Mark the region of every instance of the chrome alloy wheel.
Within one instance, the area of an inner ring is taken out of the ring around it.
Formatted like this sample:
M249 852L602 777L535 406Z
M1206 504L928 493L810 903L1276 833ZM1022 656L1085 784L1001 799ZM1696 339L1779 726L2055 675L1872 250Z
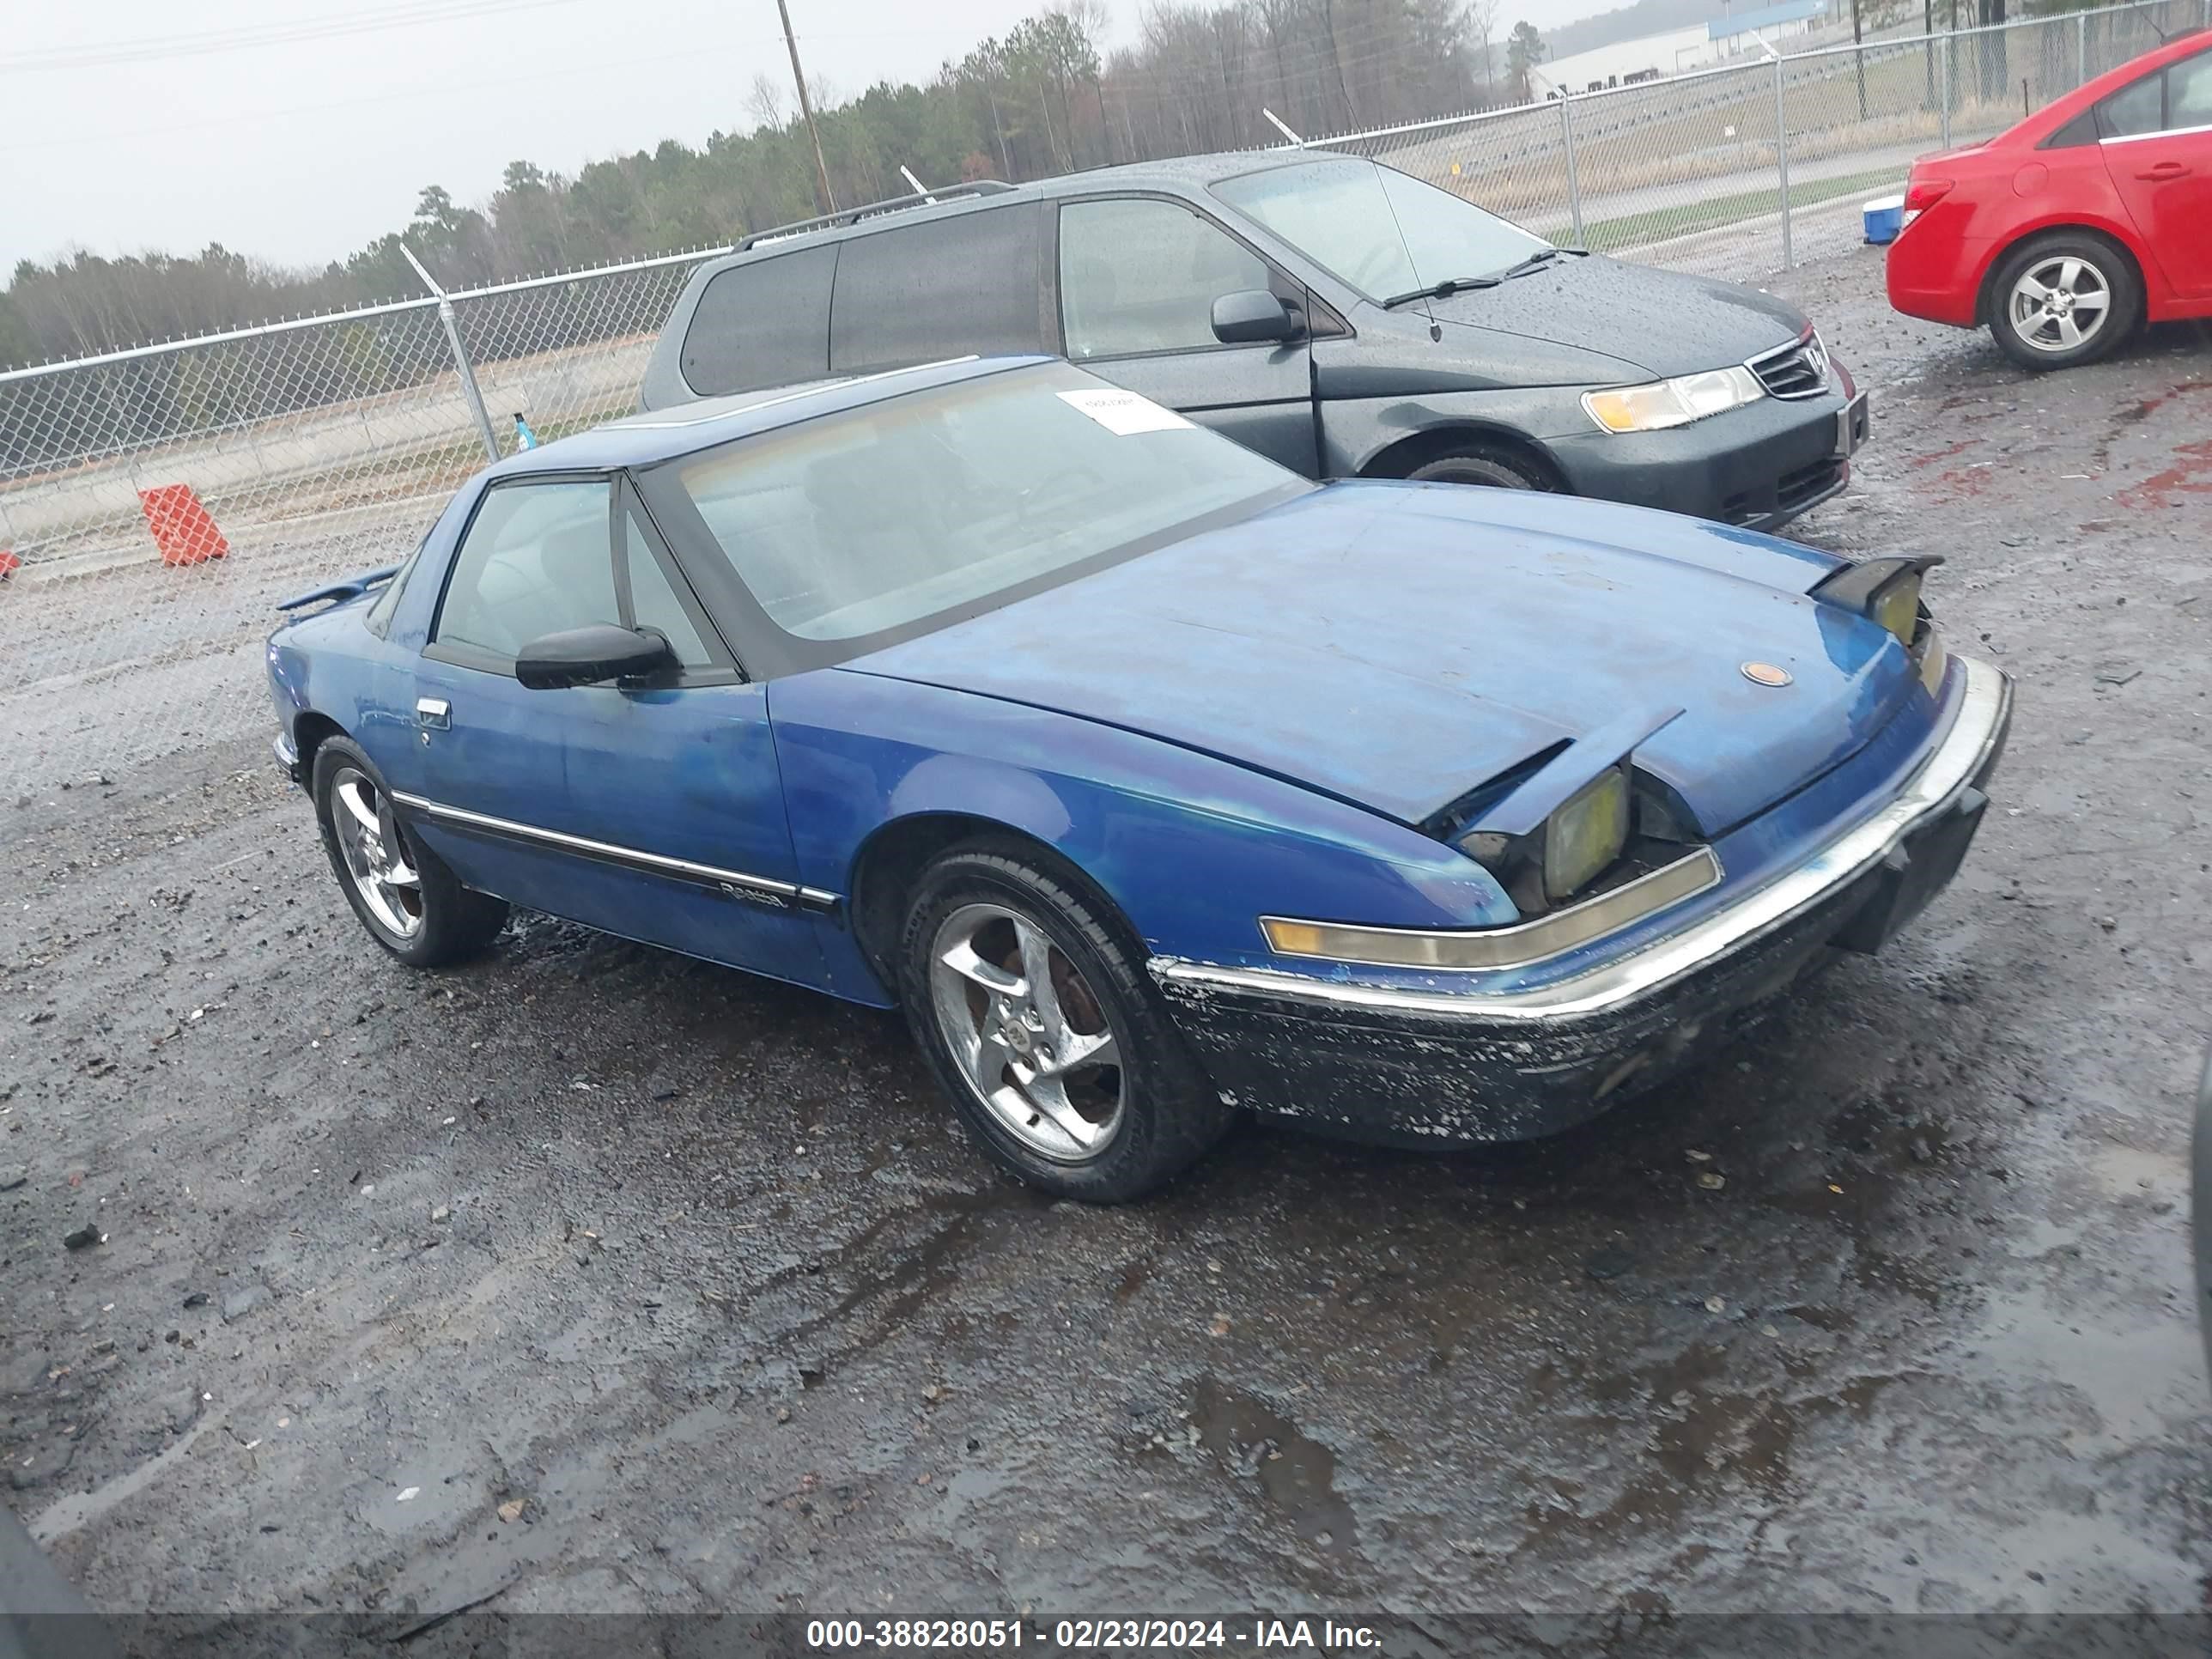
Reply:
M1034 922L1010 908L975 902L957 908L939 925L930 953L931 994L939 1031L970 1087L1004 1127L1027 1148L1056 1162L1084 1163L1106 1149L1121 1124L1125 1085L1117 1037L1102 1003L1074 962Z
M2055 354L2073 350L2097 335L2105 325L2112 308L2112 294L2102 271L2077 256L2065 255L2039 260L2019 277L2008 298L2009 319L2017 337L2033 349Z
M366 908L385 930L402 943L412 939L423 925L422 884L386 800L372 779L350 766L338 770L330 789L333 828L349 876Z

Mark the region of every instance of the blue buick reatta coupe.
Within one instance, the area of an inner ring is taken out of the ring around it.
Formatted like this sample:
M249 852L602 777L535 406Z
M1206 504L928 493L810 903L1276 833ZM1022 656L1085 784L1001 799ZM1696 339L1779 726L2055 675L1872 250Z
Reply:
M1844 560L1753 532L1629 507L1452 484L1315 483L1059 361L967 360L626 418L510 458L463 488L404 565L300 598L267 647L282 764L310 793L336 876L372 939L423 969L481 951L515 904L873 1006L897 1006L981 1147L1028 1182L1083 1200L1131 1199L1191 1164L1245 1108L1397 1142L1523 1139L1575 1123L1679 1070L1834 948L1874 951L1950 879L1978 825L2009 720L2010 685L1995 667L1947 652L1920 599L1925 559Z

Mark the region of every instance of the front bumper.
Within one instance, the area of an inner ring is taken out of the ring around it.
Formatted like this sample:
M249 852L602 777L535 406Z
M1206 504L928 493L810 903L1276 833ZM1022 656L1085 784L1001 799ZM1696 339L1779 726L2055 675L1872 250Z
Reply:
M289 735L281 732L272 741L271 746L276 763L289 782L295 787L305 787L305 782L301 759Z
M1534 989L1492 994L1441 988L1413 989L1303 974L1156 959L1155 978L1225 1099L1375 1140L1411 1142L1519 1140L1564 1130L1668 1078L1740 1029L1832 947L1875 950L1949 882L1978 825L2010 722L2011 684L1996 668L1956 658L1966 678L1960 709L1913 781L1895 799L1798 866L1644 950Z
M1592 430L1550 441L1547 449L1575 494L1647 506L1761 531L1776 529L1845 489L1850 477L1850 455L1866 441L1869 428L1868 400L1838 364L1830 390L1818 397L1794 399L1767 398L1692 424L1662 431L1623 434Z

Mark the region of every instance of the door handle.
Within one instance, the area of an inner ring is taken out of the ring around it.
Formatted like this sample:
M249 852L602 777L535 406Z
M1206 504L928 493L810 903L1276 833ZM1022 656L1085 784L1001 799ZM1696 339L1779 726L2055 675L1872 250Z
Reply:
M2168 161L2156 163L2147 170L2138 171L2136 175L2139 179L2153 181L2165 181L2185 176L2191 170L2186 166L2179 162Z
M422 698L416 702L416 711L419 726L426 729L450 730L451 705L446 699Z

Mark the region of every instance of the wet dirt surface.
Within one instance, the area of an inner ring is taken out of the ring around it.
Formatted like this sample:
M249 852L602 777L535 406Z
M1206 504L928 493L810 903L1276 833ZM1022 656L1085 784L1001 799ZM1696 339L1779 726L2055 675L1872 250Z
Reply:
M1361 1605L1446 1609L2200 1610L2212 1565L2212 1419L2187 1285L2185 1144L2211 950L2212 342L2175 330L2099 368L2031 381L1973 337L1891 317L1865 251L1779 280L1876 395L1876 435L1852 490L1798 531L1835 549L1944 552L1930 597L1956 647L1990 655L2020 678L2016 729L1983 833L1956 886L1882 959L1844 961L1716 1066L1559 1141L1454 1156L1366 1152L1253 1124L1166 1197L1119 1212L1054 1204L994 1178L963 1142L896 1020L532 919L464 972L418 977L379 955L342 904L309 823L250 744L0 804L0 1438L12 1504L99 1605L114 1609L373 1611L414 1620L474 1603L514 1611L1089 1612Z

